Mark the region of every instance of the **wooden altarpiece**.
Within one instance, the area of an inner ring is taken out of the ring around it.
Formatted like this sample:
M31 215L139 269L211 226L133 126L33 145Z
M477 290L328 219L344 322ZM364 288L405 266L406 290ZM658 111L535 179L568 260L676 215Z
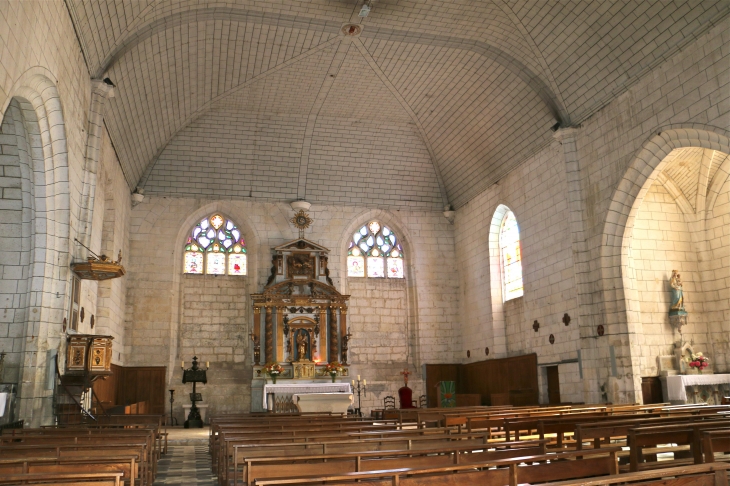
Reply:
M254 323L251 338L254 344L254 378L264 377L261 365L265 363L281 363L285 368L280 378L308 379L325 377L317 367L336 360L346 365L349 336L347 332L347 302L350 296L341 294L332 284L327 266L329 250L307 239L299 238L273 249L271 273L263 292L252 294ZM346 368L341 375L347 376Z

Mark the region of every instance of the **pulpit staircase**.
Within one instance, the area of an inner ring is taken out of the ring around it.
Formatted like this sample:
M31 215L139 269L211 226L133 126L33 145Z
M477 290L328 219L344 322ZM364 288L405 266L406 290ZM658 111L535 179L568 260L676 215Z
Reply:
M96 395L88 375L60 375L57 359L56 357L53 403L57 425L63 425L97 423L100 416L108 416L107 412Z

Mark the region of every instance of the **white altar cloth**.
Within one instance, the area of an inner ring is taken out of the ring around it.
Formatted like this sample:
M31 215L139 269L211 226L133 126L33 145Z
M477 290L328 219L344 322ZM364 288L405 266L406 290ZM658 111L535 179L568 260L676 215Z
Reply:
M342 382L331 383L321 382L315 383L291 383L269 384L265 384L263 390L263 409L267 410L267 403L266 398L268 393L283 394L295 394L324 393L352 393L350 383Z
M730 384L730 374L693 374L691 375L675 375L666 377L667 389L667 396L670 401L687 401L686 386L706 385Z

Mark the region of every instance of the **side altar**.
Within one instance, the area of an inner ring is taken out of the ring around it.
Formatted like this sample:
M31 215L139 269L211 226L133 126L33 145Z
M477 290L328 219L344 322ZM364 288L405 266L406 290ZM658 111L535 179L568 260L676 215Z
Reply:
M343 295L334 287L327 267L329 250L303 237L303 231L313 220L301 209L291 221L300 229L300 237L272 249L272 263L270 274L262 292L252 294L253 312L252 332L254 367L251 388L251 410L285 412L298 411L292 397L309 393L351 393L349 381L348 352L349 333L347 329L347 309L348 295ZM282 369L273 387L272 378L266 374L265 364L278 363ZM325 372L325 365L338 361L342 366L335 379Z

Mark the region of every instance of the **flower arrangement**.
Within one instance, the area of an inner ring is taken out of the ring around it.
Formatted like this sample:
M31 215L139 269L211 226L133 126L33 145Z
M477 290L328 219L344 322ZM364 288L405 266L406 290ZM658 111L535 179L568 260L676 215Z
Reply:
M701 352L691 354L691 358L688 359L688 365L692 368L696 368L700 374L703 370L709 366L709 358L705 357Z
M324 369L324 373L330 374L333 384L335 381L335 379L338 373L342 372L343 368L342 364L336 361L334 361L327 364Z
M280 364L276 363L267 363L264 368L265 372L270 376L275 385L277 377L285 370Z

